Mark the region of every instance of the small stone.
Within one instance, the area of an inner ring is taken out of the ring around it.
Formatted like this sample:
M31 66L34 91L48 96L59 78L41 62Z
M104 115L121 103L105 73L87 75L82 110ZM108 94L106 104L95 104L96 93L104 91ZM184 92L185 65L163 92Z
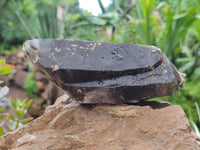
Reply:
M17 86L21 88L24 88L25 80L28 75L28 72L22 70L18 70L15 74L14 77L14 81Z
M17 53L17 57L21 59L23 59L25 56L25 54L21 51Z
M54 104L55 105L65 104L69 104L71 102L70 99L69 95L65 94L60 97L58 98L57 99Z
M36 83L38 90L45 90L47 87L49 85L44 82L40 81L36 81Z

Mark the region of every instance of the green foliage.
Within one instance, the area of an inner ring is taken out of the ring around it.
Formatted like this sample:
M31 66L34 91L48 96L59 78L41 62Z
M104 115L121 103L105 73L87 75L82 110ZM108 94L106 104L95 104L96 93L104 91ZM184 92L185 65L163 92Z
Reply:
M196 18L195 19L195 14L199 6L194 7L190 9L185 10L181 10L177 12L174 12L168 5L164 13L166 17L166 24L164 25L164 29L162 33L161 31L160 37L157 42L159 47L164 51L171 61L175 64L175 63L177 57L175 55L179 54L181 49L179 48L180 46L181 40L183 41L185 36L191 25L192 25Z
M5 59L1 59L0 62L0 75L3 75L8 74L13 71L14 67L13 65L6 64L6 63ZM7 96L8 91L9 93L9 88L6 86L2 87L0 87L0 101L6 94ZM4 83L2 82L4 81L0 81L0 84Z
M137 35L135 39L135 42L141 44L155 45L155 28L153 28L157 26L156 22L157 17L155 14L154 16L152 15L154 8L155 10L155 0L145 0L139 1L141 0L136 0L136 4L134 8L133 9L134 17L133 15L130 19L134 22L132 22L132 26L133 32Z
M5 62L6 64L5 59L1 59L3 60L0 60L0 75L2 75L9 74L14 68L14 66L13 65L5 64Z
M14 66L6 64L0 64L0 75L4 75L9 73L13 70Z
M10 99L10 103L11 103L14 114L15 115L8 114L10 113L4 113L2 112L6 109L3 107L4 108L0 108L0 136L1 136L8 132L15 130L21 126L22 126L22 124L26 123L32 120L32 118L23 118L27 111L27 110L30 106L32 102L32 100L26 101L28 100L24 100L22 101L18 99L15 102L11 97Z
M26 39L35 38L58 38L62 34L62 29L58 25L56 16L57 6L60 5L64 6L66 10L66 13L72 13L80 11L78 7L79 5L78 0L69 0L65 1L61 0L42 0L44 1L36 0L35 1L29 0L2 0L0 3L0 52L2 52L6 49L10 49L14 45L21 45Z
M35 79L33 74L30 74L26 77L25 82L24 89L26 90L26 94L27 96L32 98L36 97L36 95L38 91Z
M51 3L37 2L23 1L22 2L12 0L13 3L17 9L15 9L15 13L20 21L23 27L27 32L31 38L54 38L58 37L58 35L59 31L57 30L56 23L56 5L54 5ZM34 14L26 13L28 14L23 13L25 10L25 12L29 11L25 9L28 9L29 8L31 11L29 12L34 12ZM37 7L39 7L36 9L39 11L32 11ZM28 8L26 8L26 6L30 6ZM38 10L43 10L41 11Z
M0 113L1 113L7 108L3 107L1 108L0 109Z
M188 9L184 8L180 9L180 4L174 5L177 7L173 8L167 3L163 3L157 5L155 1L149 0L136 0L136 6L132 8L133 12L134 15L129 18L131 22L130 27L133 32L136 36L133 36L134 40L135 43L151 45L155 45L162 49L171 61L176 65L176 61L177 55L178 57L181 52L181 41L183 41L187 32L190 28L193 23L196 19L195 14L197 11L199 7L199 5L196 6Z
M188 78L192 78L191 77L194 73L197 68L199 60L200 60L200 27L199 28L200 23L199 16L197 16L197 18L194 23L194 25L190 28L188 33L185 39L183 48L185 57L187 59L182 58L178 58L177 61L181 61L181 63L185 63L180 69L180 71L186 72L188 77Z
M6 107L1 107L0 110L0 136L1 136L8 132L8 131L12 131L16 129L23 123L25 123L31 120L31 118L22 119L22 118L25 114L30 106L32 102L32 100L31 100L27 102L27 100L22 101L18 99L17 99L16 103L12 98L10 98L10 102L13 108L14 113L15 111L16 118L10 114L8 113L4 113ZM0 75L2 75L10 73L14 68L14 66L7 64L6 63L5 59L1 59L3 60L0 60ZM4 98L5 100L5 97L9 91L9 88L6 86L2 87L0 87L0 101Z
M36 82L34 75L35 75L35 71L34 70L33 65L29 60L29 73L26 78L25 80L24 87L25 91L26 89L26 95L31 98L35 98L37 96L38 90Z
M23 27L27 32L31 38L57 38L61 37L62 33L62 29L63 28L59 27L58 20L56 14L58 5L60 5L64 6L66 10L65 13L72 11L72 12L75 10L70 9L70 6L74 6L76 9L77 3L78 5L77 1L52 1L54 0L46 1L30 1L30 0L19 2L21 1L16 1L12 0L17 9L16 8L15 12ZM27 13L23 13L26 12L29 10L26 10L26 6L30 6L29 7L34 14Z
M26 31L25 33L22 27L19 23L19 21L15 15L15 9L16 9L12 3L11 0L2 0L0 3L0 30L0 52L2 52L6 49L9 48L14 45L18 45L21 44L24 39L27 38Z
M113 0L112 4L107 8L104 7L102 2L100 1L102 0L98 0L99 5L102 11L102 14L98 15L99 16L94 16L90 14L89 15L86 13L82 13L82 15L87 22L91 25L101 27L103 26L107 32L108 30L112 31L110 33L106 32L105 33L108 37L110 36L112 37L115 32L116 28L116 27L119 23L119 21L123 21L120 19L126 19L127 17L128 11L129 13L129 8L127 8L127 5L123 5L121 4L128 3L128 0L124 0L123 2L119 3L118 4L118 0ZM107 41L107 39L105 39L103 40Z

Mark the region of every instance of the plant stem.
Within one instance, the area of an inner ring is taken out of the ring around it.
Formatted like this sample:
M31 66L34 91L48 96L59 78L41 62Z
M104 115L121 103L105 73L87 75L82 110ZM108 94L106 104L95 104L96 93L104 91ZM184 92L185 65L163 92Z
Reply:
M19 126L19 125L21 118L19 115L17 119L17 123L15 129L16 130Z
M98 0L98 3L103 13L106 13L106 10L101 0Z

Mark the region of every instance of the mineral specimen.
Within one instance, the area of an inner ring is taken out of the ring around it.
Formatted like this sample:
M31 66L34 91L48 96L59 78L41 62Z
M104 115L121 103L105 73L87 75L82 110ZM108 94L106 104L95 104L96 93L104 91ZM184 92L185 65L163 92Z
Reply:
M57 85L67 91L70 96L81 103L109 103L111 104L126 103L143 100L151 98L172 95L182 88L184 84L183 74L178 72L173 64L169 62L167 58L161 50L153 46L149 46L133 44L108 43L104 42L98 42L64 39L35 39L24 42L23 48L27 56Z

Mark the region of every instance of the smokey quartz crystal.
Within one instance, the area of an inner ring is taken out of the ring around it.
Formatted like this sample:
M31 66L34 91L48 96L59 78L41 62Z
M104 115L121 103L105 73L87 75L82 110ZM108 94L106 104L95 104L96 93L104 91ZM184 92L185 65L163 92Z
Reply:
M131 44L111 43L75 40L63 39L35 39L26 41L23 46L23 49L26 54L48 77L52 81L58 86L64 89L73 99L82 103L92 103L90 104L103 103L116 104L133 102L158 97L171 95L179 91L183 87L184 83L183 74L177 71L176 67L171 63L169 61L165 55L161 50L154 46Z

